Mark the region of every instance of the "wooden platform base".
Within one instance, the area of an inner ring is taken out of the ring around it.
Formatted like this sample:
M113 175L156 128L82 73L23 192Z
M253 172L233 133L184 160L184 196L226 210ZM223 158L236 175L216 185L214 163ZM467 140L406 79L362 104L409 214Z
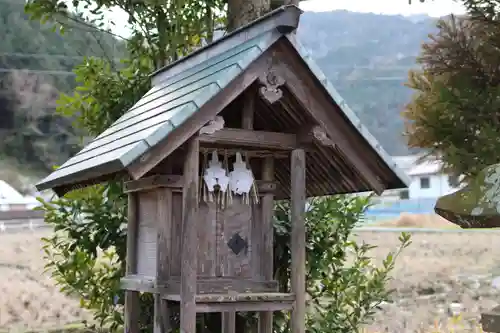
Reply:
M232 278L226 277L222 278L208 277L198 277L197 284L197 294L227 294L231 292L242 293L273 293L278 292L278 283L275 281L258 281L250 279ZM132 291L146 292L158 294L180 294L181 286L180 277L173 277L166 281L161 281L157 282L155 278L150 278L137 275L129 275L121 279L121 289Z
M258 312L263 311L274 311L291 310L294 304L295 298L293 294L277 293L236 293L232 294L211 294L197 295L196 298L197 313L216 312L225 312L232 311L241 312L254 311ZM180 294L167 294L162 296L163 299L173 302L180 302Z
M257 281L245 279L229 278L206 278L200 277L197 282L197 294L196 298L197 308L197 312L201 313L208 312L219 312L238 311L242 312L251 311L262 312L271 311L292 310L295 299L294 294L279 293L276 281ZM165 282L156 283L155 279L134 275L130 275L121 279L121 285L122 289L131 291L146 292L160 295L160 297L173 305L180 303L180 281L174 278Z

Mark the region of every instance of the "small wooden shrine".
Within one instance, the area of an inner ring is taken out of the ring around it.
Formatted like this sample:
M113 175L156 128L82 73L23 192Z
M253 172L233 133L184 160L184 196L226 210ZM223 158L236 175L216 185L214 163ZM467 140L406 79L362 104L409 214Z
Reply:
M405 175L397 170L389 157L352 112L318 68L298 44L295 34L301 12L296 6L284 6L153 74L151 90L125 114L81 151L37 185L39 190L52 188L60 195L79 187L122 177L128 196L127 275L121 280L126 293L126 332L138 332L138 292L155 293L155 332L166 332L170 330L169 314L172 308L180 306L181 332L195 333L197 312L222 312L224 332L235 332L235 312L259 311L259 332L272 333L272 311L291 310L292 332L303 333L306 307L305 290L305 231L304 214L307 197L366 191L382 192L386 189L404 188L408 182ZM278 199L290 199L292 208L292 250L291 291L280 291L273 277L273 202Z

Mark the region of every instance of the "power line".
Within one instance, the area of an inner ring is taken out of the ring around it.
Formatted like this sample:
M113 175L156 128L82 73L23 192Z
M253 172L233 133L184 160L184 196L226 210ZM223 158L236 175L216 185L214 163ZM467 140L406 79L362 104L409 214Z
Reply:
M97 58L106 58L103 56L99 56L87 55L77 56L58 54L53 54L31 53L8 52L7 52L1 52L0 57L27 58L47 58L64 59L68 59L83 60L83 59L92 57ZM121 60L122 58L115 57L114 60Z
M86 57L105 58L101 56L85 55L78 56L58 54L29 53L11 52L1 52L0 57L29 58L44 58L67 59L76 59L74 60L85 59ZM401 65L389 66L377 67L366 65L367 66L347 65L334 65L328 67L331 69L350 69L354 70L361 69L365 69L377 71L392 70L406 70L404 71L415 70L419 67L412 66L406 65L408 66ZM124 58L114 57L113 60L121 61ZM395 79L399 79L401 77L388 77L389 80Z
M57 75L66 76L73 76L77 75L75 73L70 71L50 70L40 70L26 69L22 69L10 68L12 69L6 68L0 68L0 73L7 73L19 71L19 72L23 72L39 74Z
M5 68L0 68L0 73L6 73L18 71L39 74L55 75L68 76L75 76L76 74L70 71L54 70L41 70L25 69L21 69L11 68L13 69ZM391 77L383 77L365 78L349 79L345 81L403 81L407 79L407 77L401 76L395 76Z

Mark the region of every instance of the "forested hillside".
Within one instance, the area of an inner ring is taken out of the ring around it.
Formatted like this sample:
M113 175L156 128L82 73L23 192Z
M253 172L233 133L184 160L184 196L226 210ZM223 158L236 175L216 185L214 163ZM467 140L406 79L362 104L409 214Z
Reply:
M392 155L409 154L405 140L402 136L403 122L400 113L405 104L409 101L412 91L404 85L409 69L416 67L415 61L423 41L427 40L428 34L435 31L435 20L430 18L393 16L336 11L337 12L314 13L306 12L302 17L298 35L303 45L307 48L339 92L387 151Z
M71 70L86 56L121 58L125 53L122 42L112 36L87 26L81 26L62 35L51 30L49 26L41 26L38 22L30 21L23 11L23 2L18 0L0 0L0 33L3 37L0 47L0 156L10 156L37 169L47 170L65 160L78 149L78 135L71 126L71 120L55 115L55 102L60 91L67 92L76 87ZM415 66L415 60L421 44L434 29L434 21L428 18L413 19L396 16L388 16L337 11L325 13L306 12L302 17L298 37L352 108L391 154L406 154L408 150L402 135L403 127L400 112L409 99L411 91L403 86L409 69Z
M119 58L124 55L124 44L106 33L101 33L92 27L74 24L79 28L67 31L63 34L53 32L50 26L41 24L37 21L31 21L24 12L24 0L0 0L0 34L2 38L0 45L0 158L4 160L9 157L14 157L23 165L28 165L35 169L47 170L65 160L78 149L78 134L72 129L71 120L55 115L55 105L60 92L70 92L76 85L72 71L75 65L79 64L85 56L103 56Z

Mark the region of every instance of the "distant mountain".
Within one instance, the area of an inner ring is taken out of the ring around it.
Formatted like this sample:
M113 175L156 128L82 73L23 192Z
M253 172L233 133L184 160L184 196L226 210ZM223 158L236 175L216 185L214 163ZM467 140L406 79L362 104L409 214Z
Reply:
M349 105L389 153L393 155L402 155L410 152L402 135L403 129L403 121L400 114L405 104L409 102L412 91L403 85L407 78L408 69L416 68L415 60L420 51L421 44L428 39L429 34L435 32L435 19L422 15L408 17L370 14L344 11L335 11L331 12L306 12L302 15L298 35L299 39Z
M76 85L72 71L75 66L82 62L84 56L111 57L123 57L126 53L124 43L107 34L88 27L82 27L69 30L62 34L53 32L50 25L41 25L38 21L29 19L28 15L24 13L25 0L0 1L0 34L2 38L0 45L0 160L10 157L16 159L20 164L27 165L39 170L49 170L55 165L59 165L78 151L78 136L72 125L72 120L55 114L55 104L60 92L70 93Z

